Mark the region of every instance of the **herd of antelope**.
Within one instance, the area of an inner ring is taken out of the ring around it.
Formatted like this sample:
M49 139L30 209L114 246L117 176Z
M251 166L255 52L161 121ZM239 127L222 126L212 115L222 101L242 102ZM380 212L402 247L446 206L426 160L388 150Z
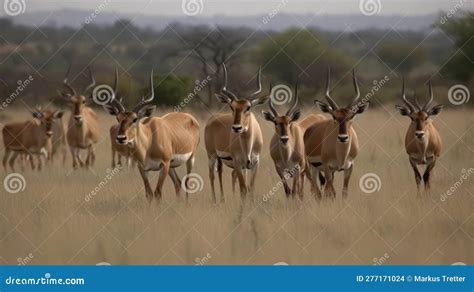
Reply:
M274 125L275 131L269 145L269 151L277 173L281 180L287 198L294 197L303 198L304 178L308 179L311 185L311 191L319 201L322 197L335 198L334 173L342 170L344 174L342 197L347 197L350 178L359 149L358 138L353 126L355 116L367 110L369 104L362 101L358 81L354 70L351 75L355 92L349 104L341 107L330 95L330 72L328 68L324 101L314 100L324 114L310 114L303 118L298 103L298 84L295 85L293 103L283 116L279 113L271 99L272 85L268 93L262 93L261 68L257 75L257 90L248 96L239 96L228 89L227 67L223 64L224 84L216 98L230 108L230 112L213 115L206 124L204 131L204 140L208 159L209 175L213 203L217 203L214 180L216 170L218 174L221 202L225 200L222 178L224 164L232 170L232 186L238 183L242 200L254 191L264 141L260 125L252 111L256 106L268 103L269 111L262 111L263 118ZM107 103L102 105L105 111L116 117L117 123L110 128L112 166L121 165L122 158L126 159L128 165L136 165L143 180L146 198L161 200L164 179L169 175L174 185L177 197L183 188L188 202L187 179L193 168L200 137L200 124L190 113L174 112L160 117L152 116L156 106L152 103L155 97L152 71L150 75L149 94L143 96L133 109L128 110L117 96L119 77L116 69L112 95ZM95 157L94 145L98 142L100 135L97 113L89 106L96 83L93 74L89 69L90 84L79 93L68 81L70 66L61 85L65 88L58 93L69 102L71 112L67 127L62 123L63 111L37 108L32 111L33 120L6 124L2 130L5 152L2 164L6 171L8 166L14 171L17 158L21 158L22 168L28 160L33 168L41 169L43 159L50 164L57 153L62 152L64 164L67 146L70 150L73 168L94 166ZM402 116L408 116L411 120L405 139L405 148L415 175L416 184L419 191L422 179L426 190L430 188L430 174L441 151L441 138L431 118L442 110L442 105L432 105L434 99L431 80L429 84L429 99L422 107L415 96L413 104L405 95L405 81L403 80L401 98L404 104L396 106ZM153 192L148 177L148 171L160 171L157 184ZM187 173L183 185L175 169L185 163ZM417 165L427 165L422 176ZM81 157L81 150L88 151L84 162ZM290 178L294 181L291 188L287 182Z

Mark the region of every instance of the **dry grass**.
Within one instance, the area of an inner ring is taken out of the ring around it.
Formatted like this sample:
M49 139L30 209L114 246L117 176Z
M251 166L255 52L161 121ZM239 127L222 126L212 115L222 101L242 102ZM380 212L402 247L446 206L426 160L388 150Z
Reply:
M87 203L84 198L103 180L110 165L109 140L105 139L97 148L98 159L92 172L83 170L72 172L70 156L65 167L61 167L59 162L40 173L29 170L23 173L26 180L26 190L17 194L10 194L1 189L0 204L0 263L17 264L19 259L32 255L31 264L93 264L107 262L113 264L196 264L197 258L206 264L272 264L283 261L292 264L374 264L375 259L384 264L450 264L456 262L474 263L473 177L469 177L456 192L443 202L439 197L460 179L461 170L473 167L474 119L473 112L467 109L445 110L436 121L445 143L444 151L434 174L432 191L422 199L417 198L414 178L403 148L404 134L409 121L397 115L393 107L388 107L390 114L381 109L368 111L357 119L356 126L361 143L361 151L357 159L350 185L349 199L342 202L340 195L342 174L337 174L336 185L338 196L335 202L316 203L306 191L303 203L285 200L282 188L265 203L261 198L277 184L278 180L268 153L268 142L273 130L267 122L260 121L266 141L261 170L257 182L255 201L241 206L240 196L231 192L229 169L225 171L226 204L212 206L209 186L205 150L202 142L198 153L195 170L204 180L204 189L191 197L191 206L186 206L183 201L176 199L172 185L168 178L164 188L164 201L159 205L146 203L140 175L135 169L121 171ZM359 187L359 178L368 172L376 173L382 180L381 190L372 194L363 193ZM8 109L5 121L26 116L25 112ZM101 114L103 137L114 119ZM207 117L202 116L200 120L203 129Z

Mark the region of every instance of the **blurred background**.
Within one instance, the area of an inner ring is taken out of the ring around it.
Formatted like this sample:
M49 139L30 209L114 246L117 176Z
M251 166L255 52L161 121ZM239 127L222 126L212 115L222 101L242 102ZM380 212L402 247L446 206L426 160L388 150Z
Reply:
M87 85L87 67L91 67L99 83L111 84L115 66L120 72L119 92L129 106L134 103L148 90L148 74L153 68L158 104L187 110L216 107L215 93L222 85L221 63L225 62L229 68L230 88L243 96L255 88L257 67L262 66L264 87L268 89L269 83L292 86L298 79L302 103L309 103L320 95L325 83L326 67L331 66L334 95L342 102L349 99L353 91L349 72L354 67L361 83L362 94L368 96L374 106L399 99L402 75L406 78L409 96L415 92L422 98L427 97L427 80L433 81L437 101L452 106L448 101L448 89L459 83L472 92L474 85L474 5L472 0L444 1L380 1L376 0L348 1L303 1L295 0L257 1L220 1L194 0L172 1L74 1L4 0L0 16L0 97L3 111L6 106L31 105L52 102L60 106L62 102L57 93L68 66L72 64L70 79L77 87Z

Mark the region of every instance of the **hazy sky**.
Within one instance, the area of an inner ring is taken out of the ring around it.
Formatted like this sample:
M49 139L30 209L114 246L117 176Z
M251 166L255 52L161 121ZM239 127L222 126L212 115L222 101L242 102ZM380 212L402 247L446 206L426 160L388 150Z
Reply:
M53 0L26 0L26 12L31 12L41 10L54 10L68 8L74 8L94 10L101 4L106 6L105 10L110 11L168 15L182 15L182 2L201 2L202 11L201 15L208 16L216 14L239 15L267 14L276 9L288 13L310 13L347 14L360 13L360 2L371 2L376 3L381 15L394 14L424 14L437 12L440 10L448 10L453 8L457 4L465 8L472 10L474 7L474 0L352 0L249 0L126 0ZM21 0L1 0L4 1L23 1Z

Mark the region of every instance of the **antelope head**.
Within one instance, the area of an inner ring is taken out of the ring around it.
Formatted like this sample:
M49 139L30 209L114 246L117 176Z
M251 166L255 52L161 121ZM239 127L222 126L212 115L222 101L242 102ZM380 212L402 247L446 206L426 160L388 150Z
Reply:
M356 115L364 112L368 108L369 104L365 103L359 104L360 92L358 82L354 71L354 69L352 73L354 88L356 93L352 98L350 103L346 106L341 108L330 96L330 69L328 68L327 74L326 91L325 96L326 102L324 102L317 100L314 102L318 105L322 112L331 114L333 121L338 127L338 132L337 141L341 143L349 143L349 135L353 120Z
M67 91L60 91L59 94L72 104L72 108L73 116L76 126L81 126L83 121L82 111L88 100L91 99L92 92L89 91L95 86L96 82L93 75L92 71L89 67L88 71L89 71L90 84L83 89L83 94L78 94L74 88L68 81L68 77L71 67L70 65L63 81L63 85Z
M151 104L154 98L153 71L151 71L150 78L150 89L151 93L149 97L143 96L140 102L130 111L126 109L122 103L122 100L117 100L116 96L118 85L118 73L115 69L115 76L113 93L109 103L103 106L108 113L116 117L119 127L116 138L117 143L122 145L126 144L133 148L140 124L144 123L152 114L156 108L156 106Z
M301 115L301 112L299 108L297 108L298 102L298 98L297 83L295 89L295 97L294 102L290 109L286 113L285 115L279 115L270 97L269 104L270 112L266 111L262 111L264 118L268 121L272 122L275 126L275 131L279 138L280 142L283 146L287 146L290 139L290 133L295 121L299 119Z
M48 138L52 137L53 133L53 127L54 119L58 119L62 118L63 114L63 112L59 110L54 111L48 110L41 110L41 108L35 108L35 110L31 111L33 118L34 118L40 122L40 123L43 127L45 131L46 137Z
M431 79L429 82L429 100L421 107L415 95L415 105L408 100L405 93L405 82L403 78L402 95L403 105L396 105L396 107L399 111L402 116L408 116L411 120L412 125L415 127L415 138L422 141L425 135L425 130L426 126L430 120L430 116L434 116L438 114L443 107L442 103L431 107L434 97L432 88Z
M248 130L250 122L250 113L252 108L256 105L263 104L270 97L266 95L259 97L258 95L262 92L261 77L261 66L259 69L257 77L257 90L251 94L246 98L239 98L233 93L227 89L227 70L225 65L223 62L224 77L225 81L221 92L216 94L217 99L222 103L228 104L233 112L233 118L232 131L238 134L244 133Z

